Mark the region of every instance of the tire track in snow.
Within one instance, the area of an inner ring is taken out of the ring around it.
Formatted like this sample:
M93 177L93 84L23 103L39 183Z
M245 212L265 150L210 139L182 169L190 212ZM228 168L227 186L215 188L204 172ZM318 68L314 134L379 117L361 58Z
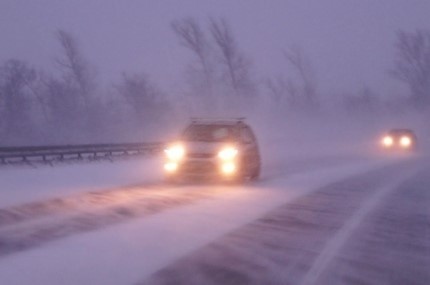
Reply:
M53 219L48 219L35 224L31 223L21 226L17 225L0 228L0 258L10 254L29 249L57 239L62 238L81 233L95 230L132 219L153 215L172 208L191 204L201 200L215 198L222 193L219 188L201 189L192 189L184 188L166 190L149 192L147 188L144 196L131 201L128 198L126 202L103 207L80 212Z
M155 184L147 184L133 185L104 190L87 192L65 197L58 197L9 207L0 209L0 228L8 226L53 216L69 214L87 209L94 208L112 207L119 204L123 204L126 200L130 201L143 198L148 195L148 189L162 191L165 187L161 183ZM363 160L363 158L356 157L330 156L326 157L325 156L316 158L295 159L282 166L282 172L271 171L274 173L265 175L262 179L263 182L271 177L278 177L282 174L287 175L302 173L320 168L350 163L352 161Z
M382 199L392 191L394 191L401 183L409 178L413 174L409 174L406 177L402 176L391 183L376 190L363 204L345 223L345 225L339 230L336 233L327 243L314 262L312 266L300 284L305 285L312 285L317 284L318 279L337 254L354 232L365 216L375 209Z
M99 191L93 191L66 197L62 197L0 209L0 257L35 247L54 240L89 231L97 230L107 226L123 222L135 218L148 216L175 207L190 204L203 199L216 198L220 193L217 187L205 187L196 191L188 191L187 187L164 187L160 184L140 186L130 186ZM322 158L323 162L312 168L321 168L328 165L344 164L350 159L341 159L337 157L333 159ZM302 159L298 169L294 169L294 174L308 172L307 165L316 159ZM288 172L292 172L292 168L287 168Z
M99 191L93 191L65 197L60 197L39 201L24 204L1 209L0 210L0 228L6 226L13 225L31 220L42 218L47 216L60 215L91 208L113 206L116 204L124 203L126 200L139 199L148 195L149 190L156 190L158 185L154 184L152 185L134 185Z
M323 284L352 284L357 285L361 284L376 285L382 284L397 285L409 284L418 285L430 285L430 193L429 189L430 181L429 172L430 164L423 166L418 174L404 182L381 201L377 208L366 216L356 230L354 235L343 247L340 253L326 270L319 280Z
M404 173L411 167L411 161L404 162L350 177L323 187L307 195L292 201L257 220L180 259L176 262L157 272L139 284L299 284L312 267L313 263L324 249L327 243L337 232L345 227L345 223L359 210L368 197L373 195L374 191L400 177L404 177Z

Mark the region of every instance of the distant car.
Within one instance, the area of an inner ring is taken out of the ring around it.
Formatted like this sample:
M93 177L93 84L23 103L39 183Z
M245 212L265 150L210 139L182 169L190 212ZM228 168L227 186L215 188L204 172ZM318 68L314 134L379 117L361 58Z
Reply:
M411 151L416 150L417 144L417 137L413 131L409 129L392 129L383 136L381 140L381 144L384 149L390 150L394 150Z
M250 126L246 123L244 118L230 119L215 119L193 118L180 136L177 142L169 144L165 150L165 160L164 168L166 175L168 181L175 181L181 178L213 178L220 180L242 181L246 179L254 180L258 178L260 174L261 164L260 154L257 140L253 131Z

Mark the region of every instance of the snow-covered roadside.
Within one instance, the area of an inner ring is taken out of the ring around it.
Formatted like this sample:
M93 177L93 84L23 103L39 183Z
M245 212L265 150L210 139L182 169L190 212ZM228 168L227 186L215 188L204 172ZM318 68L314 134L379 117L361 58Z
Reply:
M54 242L45 246L13 255L0 260L0 275L6 284L133 284L180 257L206 244L230 231L259 217L268 211L295 198L308 193L320 186L357 173L361 173L386 164L391 161L373 161L335 167L303 173L259 183L251 187L226 187L218 186L223 193L219 199L208 200L192 205L175 208L141 220L134 220L124 224ZM194 185L196 191L204 191L204 187Z
M0 208L61 196L70 195L89 191L121 186L132 184L159 181L161 177L160 168L160 161L156 158L144 158L146 157L111 162L105 161L81 164L73 164L55 165L55 167L46 166L42 166L35 168L21 167L0 169Z
M34 168L26 167L0 168L0 209L12 206L49 199L79 194L85 192L100 190L135 184L153 184L162 181L162 160L158 157L141 157L111 162L107 161L101 161L90 163L68 164L58 164L53 167L42 165ZM263 180L280 174L284 171L291 172L305 171L312 168L319 168L329 165L339 165L358 158L349 156L338 156L325 155L313 156L307 155L297 156L293 160L288 153L279 154L275 157L266 155L263 164Z
M127 185L156 183L162 181L162 162L160 157L136 157L112 162L108 161L97 161L90 163L57 164L53 166L43 165L38 165L34 167L26 166L20 166L8 168L0 168L0 208L12 206L82 193ZM343 164L351 161L366 160L366 155L348 152L341 154L321 153L317 154L296 152L293 154L285 150L277 151L272 149L272 153L263 153L263 179L270 179L285 172L292 173L306 171L310 169Z

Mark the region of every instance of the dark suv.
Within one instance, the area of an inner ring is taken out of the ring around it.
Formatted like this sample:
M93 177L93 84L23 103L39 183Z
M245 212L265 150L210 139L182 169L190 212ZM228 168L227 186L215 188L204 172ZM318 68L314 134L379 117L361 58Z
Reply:
M178 141L170 144L165 150L165 154L166 160L164 165L164 169L168 180L173 181L179 178L215 178L223 180L230 180L257 179L260 174L261 163L259 150L256 138L250 126L244 122L244 118L230 119L213 119L193 118L190 123L179 137Z

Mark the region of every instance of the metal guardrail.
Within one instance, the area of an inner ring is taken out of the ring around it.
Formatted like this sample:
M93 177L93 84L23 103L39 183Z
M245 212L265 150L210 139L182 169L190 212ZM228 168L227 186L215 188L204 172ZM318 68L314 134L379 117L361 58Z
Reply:
M30 164L33 162L51 163L58 161L85 160L110 159L116 157L120 157L136 155L149 155L159 153L165 144L157 142L155 143L134 143L112 144L102 144L70 145L38 146L6 147L0 147L0 165L22 163L26 163Z

